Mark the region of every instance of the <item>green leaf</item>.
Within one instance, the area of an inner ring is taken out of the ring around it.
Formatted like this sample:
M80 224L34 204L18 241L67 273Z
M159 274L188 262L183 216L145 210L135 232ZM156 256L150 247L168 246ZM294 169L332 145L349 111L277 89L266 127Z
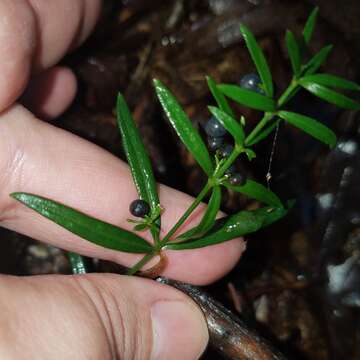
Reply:
M303 79L300 79L299 84L311 93L318 97L322 99L338 106L339 107L347 109L360 110L360 103L342 94L336 92L322 85L307 81Z
M43 216L84 239L103 247L119 251L134 253L150 253L153 247L143 239L132 233L110 224L84 214L74 209L56 202L36 195L25 193L12 193L11 196L28 207L34 210Z
M221 91L219 90L217 85L211 76L206 76L207 83L210 90L215 100L218 105L218 107L230 116L234 118L235 117L233 112L228 102Z
M274 92L272 78L270 70L262 50L258 44L254 36L250 30L246 26L242 24L240 26L240 30L242 34L253 61L257 69L259 75L262 81L266 95L270 97L273 97Z
M315 83L317 84L331 87L344 89L356 91L360 91L360 85L356 83L331 74L319 73L320 74L316 74L303 77L301 80L306 83Z
M272 206L279 207L283 206L281 201L275 193L268 189L263 185L253 180L248 179L244 185L240 186L235 186L228 183L224 183L226 187L232 190L246 195L251 198Z
M210 228L214 225L216 216L220 208L221 200L221 190L220 186L215 186L214 188L207 207L202 219L200 223L195 227L177 237L176 242L189 240L190 239L198 238L205 234Z
M216 107L211 106L207 106L210 112L222 125L233 137L235 141L235 143L242 146L244 142L245 136L243 128L240 123L236 121L233 117L229 116L227 113Z
M139 132L132 118L131 114L123 96L119 92L117 102L117 121L120 131L122 139L122 143L140 199L144 200L149 203L151 210L151 214L157 211L159 204L159 200L157 192L157 187L150 160L140 136ZM158 238L160 227L160 216L155 221L156 226L151 229L155 241Z
M266 96L264 96L253 91L247 90L235 85L222 84L217 87L228 97L239 103L254 109L271 112L275 111L276 105L274 100Z
M296 113L285 111L279 111L278 116L312 136L322 142L333 148L336 144L336 136L333 131L321 123L309 117Z
M303 68L302 73L305 75L310 75L316 72L319 68L325 61L332 50L333 49L333 45L328 45L323 48L312 58L309 61Z
M251 211L242 211L234 215L217 220L215 224L208 234L202 238L181 243L170 243L165 246L165 249L178 250L193 249L221 243L256 231L271 224L286 215L289 210L282 207L278 208L270 207L266 207Z
M294 35L291 31L287 30L286 35L286 44L293 71L295 75L295 77L298 77L300 73L301 67L301 60L300 49L296 39Z
M303 30L303 34L304 40L307 45L310 43L312 36L316 23L317 17L319 12L319 8L317 7L315 7L308 18L305 25Z
M255 157L256 159L256 153L251 149L247 148L246 147L245 152L247 156L249 161L252 161Z
M252 146L259 142L265 138L276 128L277 124L279 124L279 120L277 120L275 121L266 127L250 142L249 143L245 142L246 145L248 146Z
M184 144L194 157L206 174L210 176L213 172L213 165L206 146L197 130L193 126L187 115L169 90L162 84L160 80L155 79L154 84L157 95L164 110L171 124Z

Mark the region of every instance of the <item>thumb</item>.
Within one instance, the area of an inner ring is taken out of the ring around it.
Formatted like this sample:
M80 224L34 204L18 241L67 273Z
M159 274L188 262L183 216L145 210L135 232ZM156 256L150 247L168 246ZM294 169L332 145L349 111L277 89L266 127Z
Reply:
M74 359L152 359L199 359L207 343L208 337L206 326L203 316L195 304L183 294L176 290L149 280L108 274L93 274L77 276L38 276L23 278L0 276L0 354L2 359Z

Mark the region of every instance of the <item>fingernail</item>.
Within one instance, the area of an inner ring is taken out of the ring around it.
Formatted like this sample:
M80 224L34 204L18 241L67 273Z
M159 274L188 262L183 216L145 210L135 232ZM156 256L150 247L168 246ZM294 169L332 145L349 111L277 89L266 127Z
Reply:
M207 328L204 317L200 310L193 302L180 301L160 301L155 303L152 307L151 311L153 331L153 347L151 359L156 360L171 359L176 360L191 359L199 359L206 347L208 340L208 335Z

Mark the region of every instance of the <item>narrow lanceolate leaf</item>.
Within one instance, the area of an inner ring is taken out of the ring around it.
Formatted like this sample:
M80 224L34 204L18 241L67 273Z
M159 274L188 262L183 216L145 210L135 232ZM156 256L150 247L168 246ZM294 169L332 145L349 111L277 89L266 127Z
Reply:
M360 103L344 95L330 89L322 85L311 82L301 79L299 82L302 87L303 87L311 93L320 98L326 101L336 105L339 107L347 109L360 110Z
M303 35L305 43L308 44L310 43L312 36L316 23L317 18L319 10L319 8L317 7L315 7L308 18L304 27L303 31Z
M300 73L301 67L301 62L300 49L296 39L294 35L291 31L287 30L286 35L286 44L291 64L295 77L298 77Z
M197 130L193 126L185 112L172 94L160 81L155 79L154 84L157 95L164 110L171 124L184 144L191 153L207 175L211 175L213 172L213 166L206 146Z
M310 135L333 148L336 144L336 136L334 132L327 127L321 123L309 117L296 113L285 111L279 111L278 116L286 121L299 128Z
M217 85L211 76L206 76L207 83L210 90L215 100L218 105L218 107L230 116L234 118L235 117L233 112L228 102L222 92L218 89Z
M262 81L266 95L270 97L273 97L274 92L272 78L271 73L269 67L262 50L258 44L254 36L250 30L244 25L240 25L240 30L242 34L244 39L253 61L257 69L257 71Z
M235 85L222 84L217 86L222 92L225 95L235 101L241 104L251 108L263 111L267 111L270 112L275 111L276 105L274 100L266 96L264 96L253 91L247 90Z
M245 142L246 146L252 146L259 142L268 136L276 127L279 123L279 120L277 120L275 121L263 129L253 140L249 142Z
M144 200L149 203L151 210L151 214L157 211L159 206L159 200L157 192L157 187L150 160L140 136L139 132L132 118L131 114L123 96L119 92L117 102L117 120L121 135L123 147L132 173L133 179L137 189L140 199ZM153 232L159 233L160 223L160 216L156 221L156 227L152 228L152 233L157 237Z
M235 141L235 143L242 146L244 142L245 136L244 131L242 125L238 122L232 117L227 114L227 113L216 107L211 106L207 106L210 112L223 126L233 137Z
M38 196L26 193L14 193L10 195L28 207L34 210L43 216L82 238L102 247L125 252L136 253L148 253L152 251L152 246L143 239L132 233L110 224L97 219L93 218L74 209L51 200Z
M277 207L281 207L283 206L281 201L275 193L268 189L263 185L250 179L242 186L236 186L228 184L225 184L226 187L232 190L243 194L251 198L259 201L265 204Z
M339 88L343 89L356 91L360 91L360 85L356 83L337 76L330 74L321 73L317 74L306 76L301 79L303 82L310 83L315 83L320 85L327 86L335 88Z
M203 235L214 225L216 216L220 208L221 200L221 190L220 186L215 186L211 196L206 210L201 221L197 226L193 228L181 235L177 238L176 242L185 241L187 240L201 237Z
M305 75L310 75L315 73L326 60L333 48L333 45L328 45L321 49L318 53L314 55L314 57L310 59L308 63L303 67L302 73Z
M285 216L288 211L289 210L283 207L278 208L274 207L266 207L251 211L242 211L237 214L217 220L215 224L208 234L203 237L202 238L181 243L170 243L166 245L165 249L180 250L199 248L224 242L256 231L264 227L269 225Z

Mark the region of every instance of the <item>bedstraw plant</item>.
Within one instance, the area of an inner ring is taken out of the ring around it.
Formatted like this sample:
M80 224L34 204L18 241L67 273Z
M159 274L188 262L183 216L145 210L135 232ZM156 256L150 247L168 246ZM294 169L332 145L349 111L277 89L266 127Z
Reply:
M290 30L286 32L285 40L293 74L289 85L279 97L275 97L272 75L262 50L249 29L244 25L239 25L242 35L258 74L257 89L229 84L217 84L209 75L206 79L216 105L208 107L210 113L233 139L233 146L225 153L218 150L210 153L201 136L169 89L160 80L154 79L155 91L167 118L181 140L207 176L206 184L189 207L173 226L168 233L160 238L162 207L159 201L156 183L148 155L122 93L117 96L117 118L123 145L140 201L132 204L132 214L136 215L137 219L128 219L135 225L132 232L91 217L65 205L33 194L19 192L11 194L13 198L75 234L100 246L124 252L144 254L143 258L130 269L128 274L135 274L151 259L167 249L176 250L192 249L218 244L254 232L271 224L283 217L291 206L291 202L283 203L276 194L261 184L250 179L231 180L231 168L235 160L240 156L246 156L250 162L256 157L254 146L265 139L283 121L296 127L329 146L334 147L336 143L336 137L332 130L316 120L302 114L290 111L286 107L287 103L302 88L322 99L345 109L360 109L360 104L349 97L334 90L336 88L353 91L360 91L360 86L352 82L333 75L317 72L332 50L332 45L326 46L313 56L308 58L310 43L314 29L319 8L315 8L310 15L300 36L295 36ZM262 203L263 207L250 211L241 211L233 215L216 219L221 202L223 188L241 193ZM239 120L227 99L261 112L263 116L254 128L247 132L246 121L242 116ZM185 232L181 232L182 227L192 213L207 195L209 200L199 225ZM82 257L72 253L70 257L75 272L80 273L85 271ZM140 234L145 231L150 231L154 243L147 242ZM221 143L221 139L211 139L213 151L216 142Z

